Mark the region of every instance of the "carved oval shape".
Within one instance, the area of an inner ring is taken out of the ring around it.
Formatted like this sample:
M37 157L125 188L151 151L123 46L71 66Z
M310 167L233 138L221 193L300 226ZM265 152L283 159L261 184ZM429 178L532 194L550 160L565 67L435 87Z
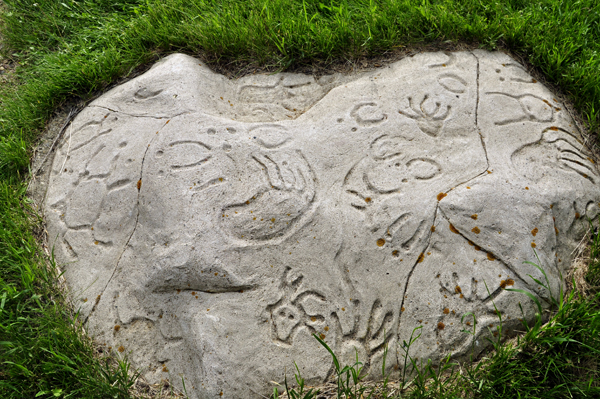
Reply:
M185 140L187 141L180 141L172 143L164 150L164 157L165 155L171 169L176 170L192 168L197 166L208 160L211 156L210 151L210 147L201 142L197 141Z
M250 133L255 141L262 146L270 149L278 147L284 144L290 140L290 136L288 132L284 130L283 126L275 125L267 125L265 126L261 126L251 130Z
M439 79L439 83L447 90L457 94L464 93L466 88L466 82L461 78L455 75L445 75Z
M409 173L413 178L421 180L426 180L431 179L437 176L441 173L441 167L435 161L425 158L418 158L414 159L407 163Z

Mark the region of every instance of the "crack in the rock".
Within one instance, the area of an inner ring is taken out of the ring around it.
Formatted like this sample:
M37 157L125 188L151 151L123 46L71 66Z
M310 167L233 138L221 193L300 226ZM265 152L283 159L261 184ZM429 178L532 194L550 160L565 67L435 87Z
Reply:
M122 250L120 254L114 267L110 277L106 283L104 287L98 296L95 303L90 312L85 318L83 322L84 326L88 320L94 312L102 298L107 288L115 275L122 257L127 249L131 240L135 233L138 225L139 215L139 202L141 190L141 186L138 186L138 190L136 202L137 202L136 209L136 218L133 229ZM150 141L145 150L141 163L139 181L142 181L143 177L143 170L146 157L149 149L158 136L157 133ZM159 129L158 133L168 124L171 119L168 119L163 126Z
M124 115L137 118L148 118L161 120L164 119L171 119L187 113L194 112L192 111L188 111L182 112L172 115L165 116L163 117L159 117L147 115L137 115L128 113L121 111L115 110L104 106L96 105L89 105L89 107L94 107L104 109L109 111L112 112Z
M476 86L477 94L476 98L475 121L477 132L480 138L484 155L486 159L486 169L480 173L472 177L465 181L458 184L444 193L447 194L459 187L464 185L483 175L489 171L489 160L486 147L478 123L479 87L479 74L480 62L478 57L471 52L471 53L477 60L477 73ZM419 263L417 258L408 275L403 292L398 322L398 326L400 326L402 317L402 309L404 305L406 294L411 277L418 263ZM447 217L439 208L439 200L434 213L433 225L434 227L439 211L445 219L449 221ZM430 232L427 241L427 245L424 247L426 251L431 244L431 238L434 232ZM398 331L397 338L400 343L400 331ZM460 235L466 239L462 234ZM399 362L399 358L396 360Z

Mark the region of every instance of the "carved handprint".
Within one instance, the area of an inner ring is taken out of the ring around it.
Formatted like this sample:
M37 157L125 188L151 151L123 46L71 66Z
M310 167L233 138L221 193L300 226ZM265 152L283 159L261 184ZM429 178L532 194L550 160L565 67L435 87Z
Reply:
M407 117L415 120L422 131L432 137L437 137L443 126L444 120L448 118L451 108L450 104L446 106L444 111L441 103L430 98L426 94L417 108L413 103L413 98L408 96L409 108L398 112Z
M255 188L254 194L243 202L228 205L222 209L222 221L227 232L237 239L254 242L267 240L285 235L308 210L313 202L316 191L315 177L310 166L300 151L294 150L278 149L274 150L262 150L252 153L251 157L258 165L262 171L264 177L262 184Z
M524 146L513 154L512 158L513 162L517 167L525 176L537 180L541 180L547 174L552 172L557 165L563 170L576 173L596 184L600 178L591 154L580 141L567 131L556 127L551 127L543 131L541 139L537 142Z

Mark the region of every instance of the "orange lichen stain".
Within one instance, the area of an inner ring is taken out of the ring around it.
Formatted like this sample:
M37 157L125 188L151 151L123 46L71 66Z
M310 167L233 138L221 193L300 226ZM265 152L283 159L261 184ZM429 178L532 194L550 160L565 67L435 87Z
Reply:
M122 346L121 345L118 349L118 351L122 353L123 351L124 353L125 348Z
M466 322L466 325L470 326L472 324L470 322Z
M366 204L367 203L371 202L371 198L370 197L366 197L365 200Z
M430 228L431 232L435 232L435 228L436 230L435 226L431 226L431 230Z
M178 295L181 291L180 289L177 289L177 290Z
M450 231L451 231L456 234L459 234L459 232L450 222L449 227Z
M577 212L575 214L575 218L578 219L582 216Z
M495 261L496 259L492 254L488 252L487 255L487 259L491 261Z
M320 334L320 339L323 340L326 338L325 334Z
M487 171L488 174L492 174L492 171L488 170Z
M223 181L223 178L222 179L221 177L217 179L221 182Z
M253 220L256 220L256 217L253 217Z
M424 254L422 253L421 253L418 258L417 261L417 263L419 263L423 262L424 258Z
M478 234L482 231L477 227L474 227L471 231L476 234Z
M312 322L316 322L317 318L313 316L310 318Z
M587 174L583 174L582 175L584 178L588 178L588 175Z
M218 272L215 272L215 276L218 276Z
M587 158L591 163L595 164L595 161L591 158L587 157Z
M513 286L515 282L514 281L513 279L509 279L505 280L501 280L500 285L500 287L504 289L508 286Z
M450 312L454 315L457 313L455 312L457 311L453 310Z
M115 325L114 328L115 331L119 331L121 327L120 325Z
M324 331L327 331L325 332L329 331L329 327L327 326L325 326L324 329Z
M439 193L437 196L437 200L440 201L445 197L447 196L447 194L442 192L443 193Z
M559 127L553 126L549 128L549 130L556 131L560 130L557 128Z
M343 311L345 311L345 308L343 307L340 309Z
M83 301L84 303L88 301L88 298L84 298Z
M142 183L142 179L139 179L137 183L137 190L139 191L141 189Z
M555 227L557 226L554 227L555 231L555 234L558 235L559 234L559 230Z
M385 245L385 240L382 238L381 238L376 241L377 246L381 247Z
M195 296L196 294L195 290L194 292L193 290L191 293L192 296Z
M455 293L461 293L462 291L461 287L457 285L455 288Z
M171 120L166 120L168 121L164 124L168 124L170 121Z
M161 314L157 317L161 319L163 318L163 315Z
M447 295L444 295L444 298L447 298Z
M167 367L163 365L162 372L168 372L169 371Z
M471 187L467 186L466 189L471 189Z
M401 307L401 312L404 312L405 311L405 307Z
M476 245L474 245L474 249L477 251L480 251L481 249L482 248Z
M536 79L532 79L532 83L537 83L537 80Z
M532 248L536 248L536 243L532 242L531 245Z
M223 396L223 392L221 391L219 394L219 396Z
M443 313L445 314L449 314L450 312L451 311L447 308L444 308Z
M427 252L428 257L430 254L431 256L431 252Z
M448 66L446 64L442 64L443 68L444 67Z
M445 324L441 322L438 322L437 327L439 330L443 330L445 328Z
M399 252L398 250L394 250L392 253L392 255L396 257L398 256Z
M473 214L472 216L471 214L471 218L474 220L477 220L478 216L477 214Z
M539 231L540 230L537 227L535 228L531 231L531 233L534 237L535 236L536 236Z
M98 245L99 242L98 241L94 241L94 244L97 245Z
M210 311L209 307L208 309L207 307L207 311Z

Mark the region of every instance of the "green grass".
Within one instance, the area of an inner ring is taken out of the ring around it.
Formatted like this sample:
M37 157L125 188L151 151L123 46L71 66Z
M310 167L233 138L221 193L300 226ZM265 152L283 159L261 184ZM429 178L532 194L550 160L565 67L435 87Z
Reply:
M59 397L85 398L130 397L126 362L108 364L94 355L92 344L83 334L61 291L53 285L57 275L35 238L42 222L29 210L25 189L29 173L29 158L39 134L55 110L67 102L89 98L142 65L174 51L200 56L219 68L235 74L247 68L287 70L316 65L323 67L346 59L353 60L430 43L463 43L489 49L503 48L522 55L573 101L594 136L600 133L600 3L596 0L436 0L79 0L5 0L0 5L0 34L4 39L4 55L21 64L13 81L0 87L0 392L8 398ZM426 367L412 385L411 396L449 398L462 392L485 398L597 397L599 319L598 295L584 298L575 294L555 315L555 322L527 333L518 344L499 346L489 358L460 374L439 375L441 368ZM586 280L593 286L600 287L600 261L594 260ZM597 236L592 247L592 259L597 259L600 249Z

